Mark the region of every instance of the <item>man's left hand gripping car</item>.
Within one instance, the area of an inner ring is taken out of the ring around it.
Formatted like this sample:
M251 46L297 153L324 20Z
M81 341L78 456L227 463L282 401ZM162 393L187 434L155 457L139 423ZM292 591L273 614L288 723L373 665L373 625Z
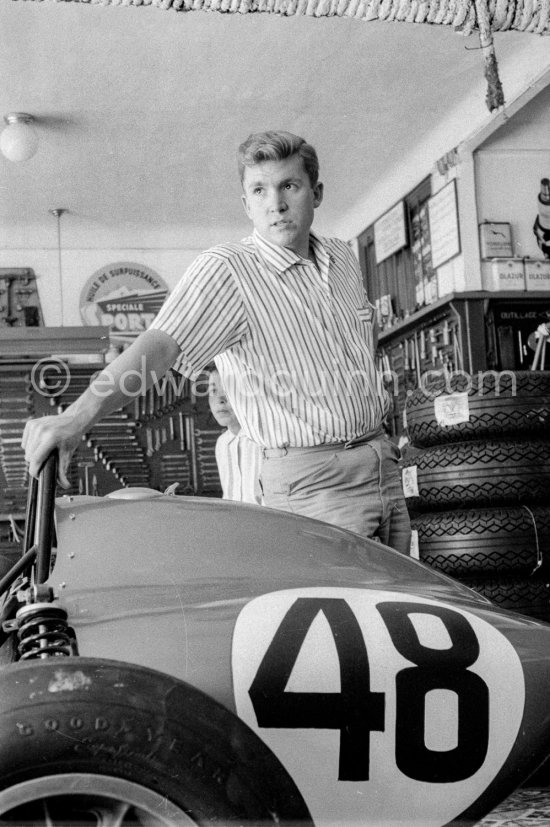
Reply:
M0 822L11 825L251 825L369 826L474 824L521 784L547 756L550 743L550 625L496 608L481 596L389 548L320 522L262 508L217 500L168 496L146 489L127 489L105 498L81 496L58 499L54 532L55 464L48 462L29 498L24 556L5 577L0 670Z

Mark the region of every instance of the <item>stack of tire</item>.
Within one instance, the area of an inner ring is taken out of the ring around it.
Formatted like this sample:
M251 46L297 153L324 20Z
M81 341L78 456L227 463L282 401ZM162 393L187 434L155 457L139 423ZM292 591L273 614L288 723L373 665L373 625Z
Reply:
M465 583L503 608L517 611L550 622L550 371L488 372L477 374L433 374L424 386L410 393L406 405L406 422L410 446L403 452L403 480L419 559L432 567Z

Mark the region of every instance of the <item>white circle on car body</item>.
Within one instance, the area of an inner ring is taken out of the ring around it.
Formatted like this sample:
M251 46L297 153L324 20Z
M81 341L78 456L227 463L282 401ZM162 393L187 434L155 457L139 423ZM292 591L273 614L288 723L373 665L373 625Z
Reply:
M444 825L460 814L478 798L501 769L516 740L524 710L525 688L522 664L513 646L496 628L478 616L452 604L389 591L319 587L273 592L253 599L241 611L234 629L232 664L237 714L263 739L283 763L300 790L316 824L325 825Z

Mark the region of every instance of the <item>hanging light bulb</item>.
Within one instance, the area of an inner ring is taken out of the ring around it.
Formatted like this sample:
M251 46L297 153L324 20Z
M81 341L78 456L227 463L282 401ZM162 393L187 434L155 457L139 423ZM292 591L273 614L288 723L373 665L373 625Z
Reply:
M2 132L0 136L0 150L5 157L9 160L16 163L28 160L36 153L38 146L38 136L32 125L34 120L33 116L25 113L10 113L4 116L4 120L7 125Z

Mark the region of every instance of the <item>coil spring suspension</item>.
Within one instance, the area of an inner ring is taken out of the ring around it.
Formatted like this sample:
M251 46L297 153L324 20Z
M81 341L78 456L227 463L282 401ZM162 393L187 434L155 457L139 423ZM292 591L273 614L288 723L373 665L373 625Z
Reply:
M76 654L74 633L67 623L67 612L63 609L47 603L37 603L21 607L16 615L19 659L23 660L56 656L68 656Z

